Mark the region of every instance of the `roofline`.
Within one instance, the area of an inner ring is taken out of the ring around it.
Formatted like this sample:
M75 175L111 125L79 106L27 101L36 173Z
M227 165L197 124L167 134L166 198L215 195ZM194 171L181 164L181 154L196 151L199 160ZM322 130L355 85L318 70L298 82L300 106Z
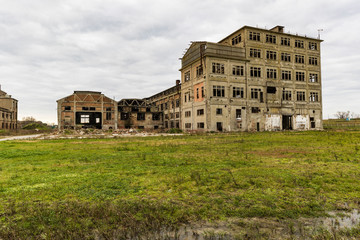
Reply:
M241 30L247 28L254 29L263 30L279 34L283 34L288 36L292 36L302 38L311 39L322 42L325 41L317 38L316 38L304 36L288 33L284 33L274 32L269 29L262 28L256 27L255 27L244 25L244 26L233 32L218 42L219 43L223 41L232 35ZM280 26L279 24L278 26ZM277 27L276 25L275 27Z

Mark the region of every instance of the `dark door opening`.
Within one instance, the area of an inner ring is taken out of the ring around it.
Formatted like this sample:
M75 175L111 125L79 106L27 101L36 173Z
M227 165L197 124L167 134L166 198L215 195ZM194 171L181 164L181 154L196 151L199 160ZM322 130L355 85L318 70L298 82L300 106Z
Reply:
M257 131L260 131L260 124L261 123L257 122Z
M282 129L285 130L292 130L292 116L284 115L282 117L283 121L282 119Z
M217 122L217 131L218 131L222 132L223 128L222 126L222 122Z

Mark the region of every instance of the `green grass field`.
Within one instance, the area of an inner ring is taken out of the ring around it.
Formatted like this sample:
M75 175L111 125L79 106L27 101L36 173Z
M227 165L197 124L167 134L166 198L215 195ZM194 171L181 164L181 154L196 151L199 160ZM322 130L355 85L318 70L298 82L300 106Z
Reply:
M360 200L360 131L334 132L315 132L276 132L193 135L135 138L44 140L0 142L0 239L96 239L131 239L167 229L173 229L201 221L225 221L231 218L243 219L252 217L278 219L296 219L300 217L312 218L326 215L326 211L359 208ZM353 230L349 235L360 236L359 232Z

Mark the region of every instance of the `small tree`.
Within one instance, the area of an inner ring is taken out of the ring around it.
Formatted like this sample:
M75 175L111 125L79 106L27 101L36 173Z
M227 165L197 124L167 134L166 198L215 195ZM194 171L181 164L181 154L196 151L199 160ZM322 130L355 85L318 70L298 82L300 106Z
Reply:
M26 117L24 117L23 116L22 121L31 122L35 122L36 120L34 117L30 116Z
M349 118L350 114L350 111L344 112L346 111L339 111L334 115L339 119L345 119Z

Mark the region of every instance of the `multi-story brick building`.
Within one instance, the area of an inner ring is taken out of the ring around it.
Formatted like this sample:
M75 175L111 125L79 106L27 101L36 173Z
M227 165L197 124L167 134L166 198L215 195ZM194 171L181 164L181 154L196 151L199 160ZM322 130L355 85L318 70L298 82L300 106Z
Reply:
M321 73L320 60L320 39L284 33L282 25L269 30L244 26L217 43L203 42L193 42L182 58L181 76L182 82L181 94L182 102L182 130L231 131L253 131L293 129L297 130L322 129Z
M59 126L85 126L93 124L83 124L81 114L101 116L95 118L89 122L100 120L101 124L95 124L97 128L125 128L130 127L150 129L165 128L180 128L187 131L244 131L285 130L290 129L299 130L322 129L321 59L320 54L321 39L285 33L282 26L277 26L269 30L245 26L216 43L206 42L193 42L181 59L181 84L178 80L175 86L144 99L122 99L114 110L111 106L116 103L107 97L107 105L102 105L97 101L89 103L87 95L93 95L93 92L75 92L74 95L79 95L82 102L76 105L73 95L59 101ZM100 105L94 111L78 112L86 107L95 104ZM103 120L108 109L111 109L111 114L119 117ZM79 116L75 117L73 111L66 108L76 107Z
M1 86L0 89L0 129L17 129L17 124L18 106L18 102L16 99L12 98L12 96L1 90Z

